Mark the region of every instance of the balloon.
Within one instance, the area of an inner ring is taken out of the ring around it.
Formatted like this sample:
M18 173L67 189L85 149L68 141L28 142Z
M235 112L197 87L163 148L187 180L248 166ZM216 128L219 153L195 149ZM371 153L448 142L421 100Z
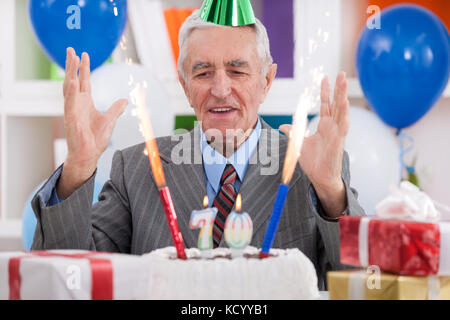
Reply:
M370 105L385 123L395 128L400 129L410 126L420 119L439 99L447 85L450 73L450 46L447 35L441 21L430 11L415 5L396 5L381 11L381 29L371 29L365 28L361 35L356 53L356 69L362 89Z
M349 115L350 119L350 128L346 137L345 148L349 156L350 164L351 186L355 188L358 192L358 201L368 215L373 215L375 206L380 201L388 195L390 185L398 185L400 178L400 163L399 161L400 149L395 136L374 113L358 107L350 107ZM320 117L318 116L310 121L308 128L312 134L316 132Z
M36 187L27 200L26 204L23 211L22 218L22 242L25 250L28 251L30 250L33 242L34 234L36 228L37 222L34 212L31 206L31 202L36 193L40 190L43 185L44 185L45 181ZM94 187L94 193L93 204L98 201L98 196L103 186L95 182Z
M429 10L438 16L447 27L450 28L450 1L446 0L407 0L409 1L401 0L370 0L368 4L371 5L376 5L383 9L389 6L393 5L407 2L410 4L415 4L423 7Z
M130 102L129 93L135 84L145 82L147 83L146 96L147 110L150 117L155 137L171 135L173 132L175 121L175 112L168 95L165 89L160 82L153 77L150 71L140 64L112 63L102 66L92 73L91 80L92 95L96 108L104 112L117 100L123 98L128 98ZM110 145L100 158L98 163L96 180L99 182L104 183L109 177L112 160L115 150L123 149L145 141L139 129L139 119L132 114L133 105L129 104L125 112L117 121L112 136Z
M65 69L66 47L72 46L80 57L82 52L87 52L90 57L91 70L95 69L109 58L118 43L125 28L127 17L127 0L116 1L102 0L60 0L56 1L42 0L29 0L29 16L37 39L46 54L63 69Z
M450 48L450 35L448 30L444 24L441 24L441 26L445 35L446 35L446 38L449 46Z

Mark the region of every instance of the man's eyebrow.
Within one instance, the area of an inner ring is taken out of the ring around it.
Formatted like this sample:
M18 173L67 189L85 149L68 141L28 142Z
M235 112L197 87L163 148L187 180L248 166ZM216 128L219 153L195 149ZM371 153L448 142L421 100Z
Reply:
M249 65L247 61L236 59L238 60L232 60L227 62L227 65L233 67L248 67L248 65Z
M193 67L192 68L193 72L194 71L202 69L210 68L211 66L212 65L208 62L200 62L202 61L194 63Z

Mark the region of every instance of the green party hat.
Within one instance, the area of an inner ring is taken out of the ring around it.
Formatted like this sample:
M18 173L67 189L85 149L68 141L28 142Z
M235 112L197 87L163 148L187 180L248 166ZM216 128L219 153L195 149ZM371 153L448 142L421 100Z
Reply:
M255 23L255 17L250 0L205 0L200 10L200 17L205 21L214 23L219 25L232 26L241 26Z

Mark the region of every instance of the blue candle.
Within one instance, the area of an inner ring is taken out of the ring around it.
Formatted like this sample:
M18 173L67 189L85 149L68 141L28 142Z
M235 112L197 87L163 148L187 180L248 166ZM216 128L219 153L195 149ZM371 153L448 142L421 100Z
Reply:
M265 258L269 256L269 251L272 246L281 216L282 211L284 207L285 201L287 197L289 186L284 184L280 184L277 195L271 215L270 219L263 242L262 249L260 253L260 258Z

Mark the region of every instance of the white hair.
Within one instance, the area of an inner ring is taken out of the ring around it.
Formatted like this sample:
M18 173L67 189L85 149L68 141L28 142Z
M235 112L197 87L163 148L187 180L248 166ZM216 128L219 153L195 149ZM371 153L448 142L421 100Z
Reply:
M202 20L200 17L200 10L195 10L186 20L183 24L179 32L179 46L178 71L185 80L184 63L187 53L187 40L192 31L197 28L216 27L226 27ZM255 31L256 37L257 52L262 64L262 73L264 76L267 72L269 67L273 62L270 50L269 40L266 29L259 19L255 18L255 24L247 25L241 27L250 27Z

